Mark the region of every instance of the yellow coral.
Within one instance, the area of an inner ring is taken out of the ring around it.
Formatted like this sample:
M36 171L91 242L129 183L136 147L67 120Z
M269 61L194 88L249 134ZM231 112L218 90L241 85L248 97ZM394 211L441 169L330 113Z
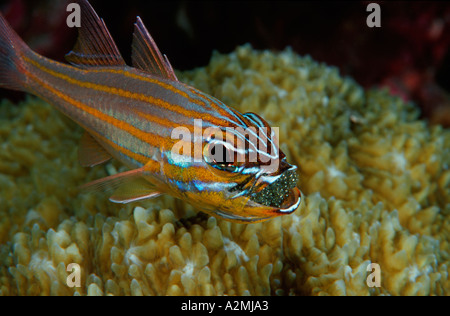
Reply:
M449 259L450 211L450 132L439 127L431 127L417 119L417 109L379 90L365 91L350 79L340 77L336 68L314 62L310 57L299 57L288 49L280 53L258 52L244 45L229 55L215 54L207 67L179 75L181 79L245 112L256 112L280 129L280 143L289 160L300 167L300 187L306 196L302 205L294 214L257 224L236 224L197 214L193 208L168 197L139 204L120 206L108 202L105 195L79 195L77 187L81 184L113 172L119 167L113 164L88 170L79 166L77 159L77 143L82 131L43 102L32 98L16 107L5 101L0 106L0 263L0 295L57 295L182 295L378 295L450 295ZM80 264L81 287L69 287L67 266L72 263ZM372 263L378 264L381 271L381 287L369 287L367 281L372 271L367 267Z

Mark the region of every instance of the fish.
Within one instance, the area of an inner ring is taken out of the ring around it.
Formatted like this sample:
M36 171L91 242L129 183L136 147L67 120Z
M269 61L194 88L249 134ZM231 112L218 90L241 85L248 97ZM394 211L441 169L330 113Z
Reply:
M298 178L297 167L287 162L286 155L280 150L276 130L257 114L250 112L243 114L212 96L179 81L166 55L162 54L139 16L134 25L132 48L132 67L126 64L105 24L87 0L78 0L81 16L78 38L74 48L65 57L68 63L54 61L35 52L20 38L0 12L0 87L29 93L45 100L84 129L79 148L79 161L83 167L94 167L115 158L129 169L83 185L82 190L108 192L110 202L129 203L155 198L165 193L186 202L209 215L240 223L256 223L294 212L301 203L302 195L297 185Z

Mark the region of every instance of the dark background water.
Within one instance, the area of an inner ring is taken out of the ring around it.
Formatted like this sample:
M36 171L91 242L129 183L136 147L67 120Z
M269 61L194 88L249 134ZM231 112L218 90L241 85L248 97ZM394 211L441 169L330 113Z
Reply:
M160 1L129 0L117 1L92 0L91 3L99 15L103 18L125 59L130 63L133 24L137 15L141 17L163 53L167 54L174 68L184 70L206 65L209 61L213 50L228 54L238 45L250 42L255 49L283 50L288 45L301 55L309 54L316 60L339 67L342 74L351 76L365 87L382 86L406 100L412 100L421 107L423 117L428 118L431 122L450 126L450 3L443 1L401 1L377 2L381 9L381 28L369 28L366 23L368 1L327 2L323 1ZM15 29L33 49L48 57L61 61L76 41L76 30L66 26L66 5L72 1L56 0L0 0L0 10ZM0 97L20 98L20 95L0 90Z

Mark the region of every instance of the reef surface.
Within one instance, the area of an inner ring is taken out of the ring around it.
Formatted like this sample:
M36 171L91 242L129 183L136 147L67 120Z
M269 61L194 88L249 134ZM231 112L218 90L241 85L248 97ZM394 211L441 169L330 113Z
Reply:
M255 112L280 129L280 144L289 161L299 167L299 186L306 197L296 213L257 224L236 224L197 213L194 208L168 197L123 206L110 203L103 194L80 194L78 188L83 183L123 170L116 162L90 169L81 167L77 159L77 149L82 130L44 102L32 97L17 106L3 100L0 108L0 295L417 295L450 295L450 169L450 131L418 120L419 110L382 90L365 90L351 79L341 77L337 69L297 55L287 48L284 52L255 51L248 44L227 55L215 54L207 67L179 74L180 80L211 94L243 112ZM68 287L68 265L76 262L80 268L80 287ZM373 281L371 263L379 264L380 287L368 285L368 278Z

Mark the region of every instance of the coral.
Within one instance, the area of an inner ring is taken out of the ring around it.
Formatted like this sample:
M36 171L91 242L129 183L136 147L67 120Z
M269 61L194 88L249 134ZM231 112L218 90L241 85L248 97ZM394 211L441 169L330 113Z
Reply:
M290 162L299 165L299 185L305 195L304 202L295 213L256 224L235 224L198 213L191 207L168 197L126 206L111 204L103 194L78 194L78 185L114 172L120 167L115 163L89 169L81 168L77 161L77 145L81 130L45 103L32 97L17 107L5 101L0 105L0 265L0 294L63 295L352 295L450 295L450 169L450 131L417 119L419 113L414 106L389 95L386 90L364 90L351 79L340 77L337 69L294 54L289 48L280 53L254 51L250 46L243 46L228 55L215 54L207 67L179 74L179 78L245 112L256 112L280 129L280 143ZM80 264L81 287L69 287L67 266L72 263ZM372 263L378 264L381 272L380 287L369 287L367 280L373 270L367 268Z

